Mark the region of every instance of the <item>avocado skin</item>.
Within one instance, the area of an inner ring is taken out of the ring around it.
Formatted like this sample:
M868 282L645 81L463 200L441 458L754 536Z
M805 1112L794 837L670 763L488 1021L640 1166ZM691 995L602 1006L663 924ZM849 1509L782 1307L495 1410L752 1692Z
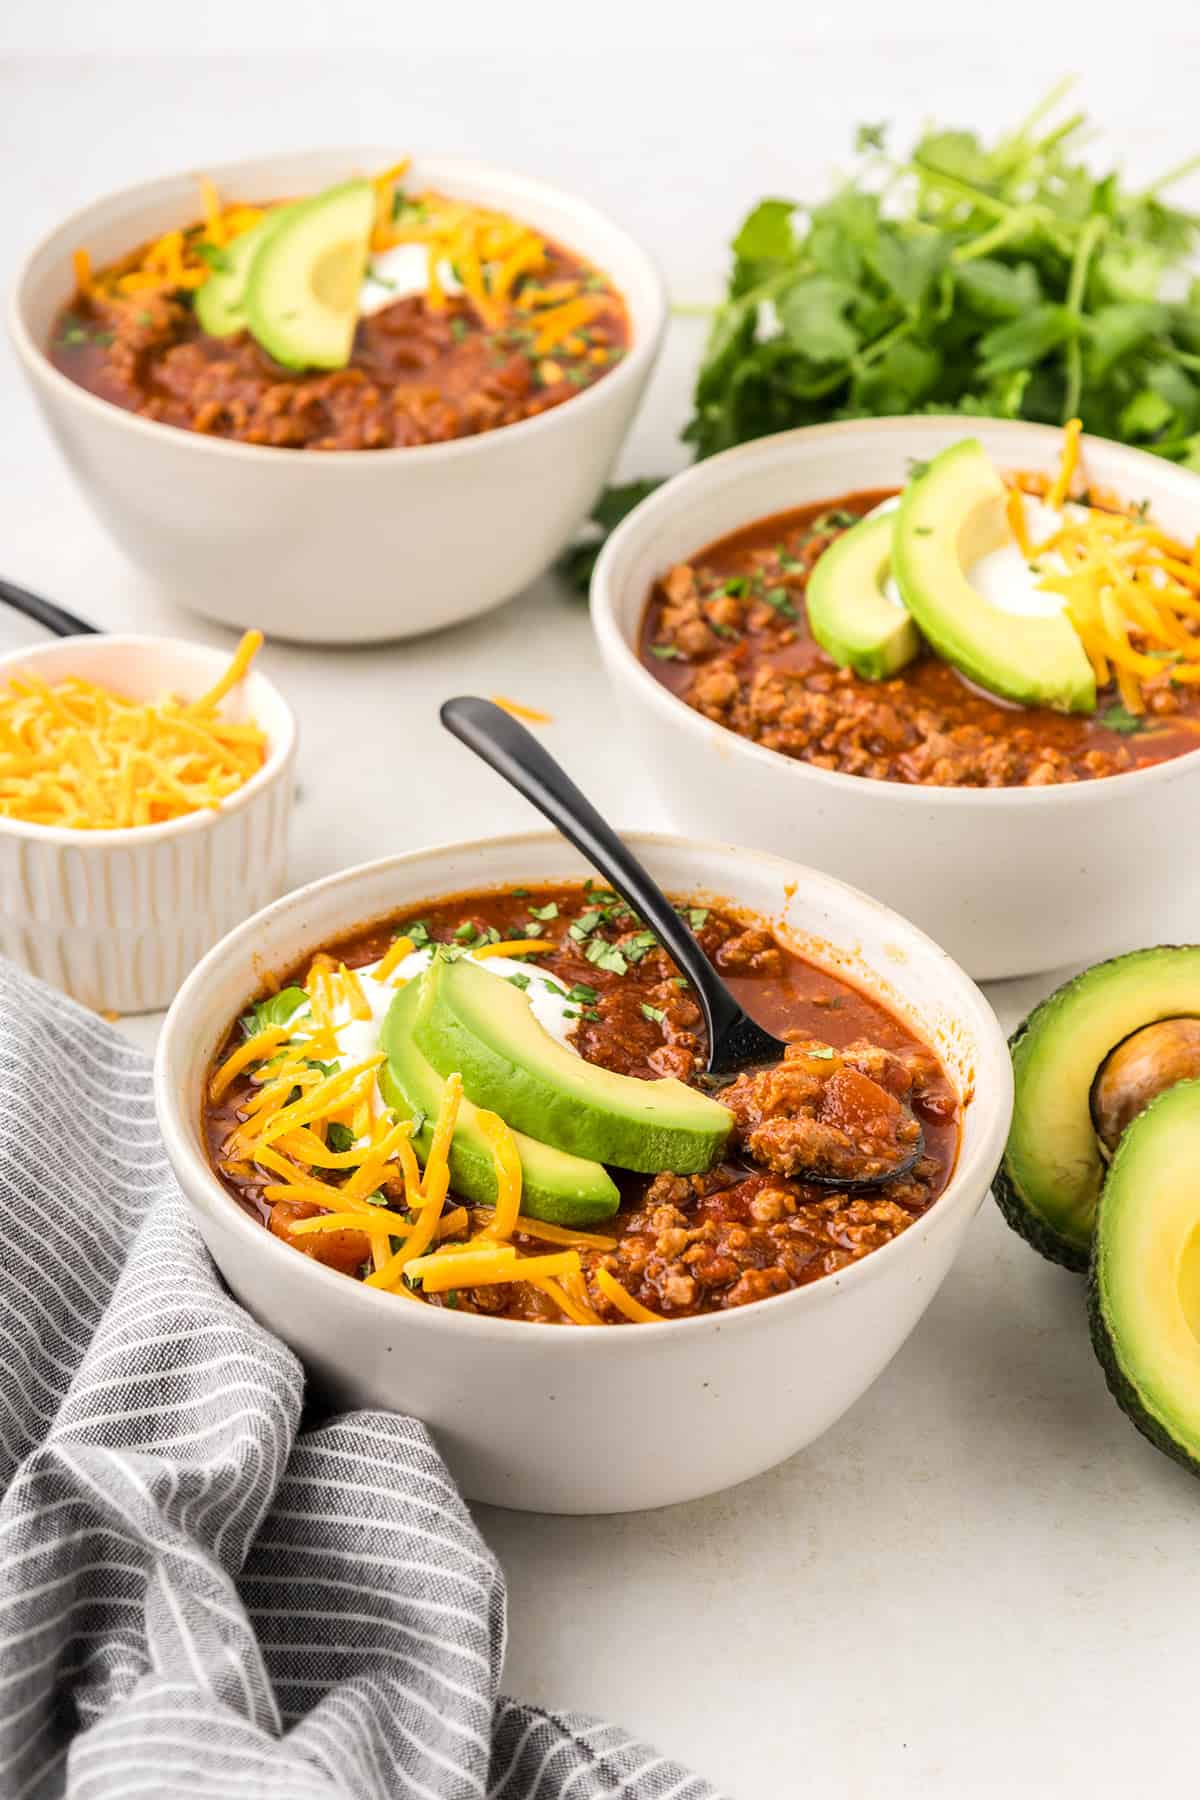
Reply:
M1097 1268L1098 1259L1093 1255L1087 1289L1089 1324L1093 1348L1104 1372L1106 1385L1122 1411L1139 1432L1159 1450L1193 1475L1200 1478L1200 1465L1161 1422L1144 1408L1137 1387L1125 1374L1120 1363L1119 1354L1105 1315Z
M1044 1217L1029 1206L1009 1173L1006 1153L992 1183L992 1192L998 1208L1009 1226L1047 1260L1077 1273L1087 1271L1089 1264L1089 1248L1082 1247L1059 1232ZM1034 1008L1016 1028L1008 1040L1010 1053L1015 1063L1017 1049L1032 1023L1055 996L1051 995Z
M1103 1248L1102 1230L1094 1231L1087 1289L1087 1301L1090 1331L1093 1348L1104 1372L1106 1383L1117 1404L1140 1433L1159 1450L1193 1475L1200 1478L1200 1463L1159 1418L1144 1406L1138 1387L1123 1370L1117 1342L1106 1313L1102 1279ZM1109 1182L1120 1171L1122 1147L1129 1141L1127 1133L1119 1144L1102 1191L1097 1213L1099 1223ZM1173 1090L1169 1089L1149 1106L1139 1119L1147 1119Z
M998 1207L1008 1224L1047 1260L1078 1273L1087 1272L1091 1259L1091 1245L1083 1246L1063 1235L1042 1215L1029 1206L1009 1172L1007 1151L991 1188ZM1015 1068L1018 1048L1029 1030L1046 1009L1058 1004L1083 980L1090 980L1104 969L1127 963L1131 957L1194 950L1196 945L1162 944L1141 951L1123 952L1091 965L1056 989L1036 1006L1015 1029L1008 1041Z

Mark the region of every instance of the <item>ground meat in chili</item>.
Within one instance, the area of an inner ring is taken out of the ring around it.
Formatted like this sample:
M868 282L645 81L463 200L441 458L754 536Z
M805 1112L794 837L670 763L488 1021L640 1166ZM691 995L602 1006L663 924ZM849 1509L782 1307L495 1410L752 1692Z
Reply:
M930 786L1033 787L1101 778L1148 766L1200 748L1200 689L1173 687L1167 671L1144 682L1148 715L1140 725L1124 715L1115 686L1100 690L1096 714L1083 716L1009 705L971 687L955 670L926 650L894 679L873 683L833 664L808 631L803 593L814 562L834 539L889 494L881 490L851 494L833 503L773 516L714 543L666 572L647 602L640 638L640 658L659 681L699 713L760 745L823 769L875 779Z
M761 920L700 902L680 908L739 1000L769 1029L796 1042L787 1067L798 1074L815 1062L829 1064L798 1098L745 1077L734 1107L748 1145L769 1117L785 1134L794 1116L802 1133L818 1110L810 1102L838 1082L825 1125L858 1127L866 1115L884 1136L902 1119L919 1121L925 1149L910 1172L864 1195L825 1189L786 1173L789 1145L781 1150L782 1173L739 1152L736 1132L725 1161L702 1175L620 1176L621 1212L592 1230L614 1241L612 1249L584 1248L581 1255L590 1304L607 1321L621 1317L593 1279L603 1266L641 1303L668 1319L728 1309L809 1283L857 1260L903 1231L933 1203L951 1176L958 1145L959 1101L935 1054L878 1001L793 953ZM678 971L647 930L606 889L572 887L475 894L440 900L328 947L332 956L352 968L377 961L400 932L460 945L490 935L509 940L535 932L556 946L532 960L577 992L580 1013L574 1040L585 1059L632 1076L694 1078L704 1069L706 1042L701 1012ZM221 1153L253 1090L244 1075L205 1116L211 1163L237 1201L287 1242L353 1277L364 1273L369 1245L357 1231L292 1236L289 1227L318 1210L303 1201L266 1201L261 1190L271 1179L252 1166L229 1170ZM459 1291L429 1302L523 1321L561 1321L561 1315L543 1290L521 1282ZM548 1245L517 1234L513 1240L521 1254L544 1253ZM235 1029L217 1059L240 1041ZM833 1051L827 1059L812 1056L813 1046Z
M416 446L472 436L523 420L560 405L612 371L629 346L629 321L623 302L606 278L557 245L546 244L547 261L536 277L539 285L583 281L598 304L594 316L551 354L536 355L529 318L518 312L496 329L483 322L466 296L453 296L438 310L422 295L408 295L359 320L349 367L332 372L282 368L245 330L225 338L204 333L185 291L112 294L99 284L75 296L54 322L48 354L57 369L92 393L144 418L207 435L270 447L340 451Z

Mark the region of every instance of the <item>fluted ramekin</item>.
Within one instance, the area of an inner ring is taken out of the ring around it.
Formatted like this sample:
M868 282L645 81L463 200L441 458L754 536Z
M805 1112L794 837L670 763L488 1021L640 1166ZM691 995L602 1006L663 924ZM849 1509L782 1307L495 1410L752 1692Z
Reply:
M291 711L273 684L254 669L225 703L227 717L255 721L267 736L270 751L262 768L216 810L200 811L166 823L125 829L86 831L0 819L0 952L97 1010L134 1014L166 1007L192 966L224 934L280 894L284 885L297 729ZM71 637L29 647L0 657L0 685L24 666L51 683L73 675L136 698L149 700L169 691L195 699L215 683L229 663L229 652L176 640L124 634Z

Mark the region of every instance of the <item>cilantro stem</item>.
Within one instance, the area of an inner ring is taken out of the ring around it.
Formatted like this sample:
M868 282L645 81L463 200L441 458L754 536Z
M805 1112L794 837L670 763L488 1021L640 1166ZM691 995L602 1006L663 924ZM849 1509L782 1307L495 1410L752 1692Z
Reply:
M1141 191L1140 199L1152 199L1169 186L1200 168L1200 153L1174 166Z
M1097 243L1106 231L1108 221L1102 216L1096 215L1089 219L1081 232L1072 263L1065 304L1066 310L1077 324L1081 319L1089 264ZM1064 424L1077 415L1082 391L1082 349L1078 329L1068 339L1065 347L1066 383L1062 420Z

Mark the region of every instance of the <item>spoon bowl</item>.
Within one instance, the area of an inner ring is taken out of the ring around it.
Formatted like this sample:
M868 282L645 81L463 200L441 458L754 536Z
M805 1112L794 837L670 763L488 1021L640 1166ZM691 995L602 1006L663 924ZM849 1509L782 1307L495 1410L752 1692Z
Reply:
M744 1011L675 907L629 849L552 756L525 726L493 702L476 696L459 696L446 701L439 712L443 726L520 792L591 862L632 910L649 927L694 988L705 1020L709 1050L704 1086L715 1092L738 1075L783 1061L788 1045L768 1032ZM801 1178L818 1186L851 1192L875 1188L910 1171L924 1150L923 1134L919 1131L902 1158L886 1170L860 1178L829 1175L821 1170L805 1171Z

